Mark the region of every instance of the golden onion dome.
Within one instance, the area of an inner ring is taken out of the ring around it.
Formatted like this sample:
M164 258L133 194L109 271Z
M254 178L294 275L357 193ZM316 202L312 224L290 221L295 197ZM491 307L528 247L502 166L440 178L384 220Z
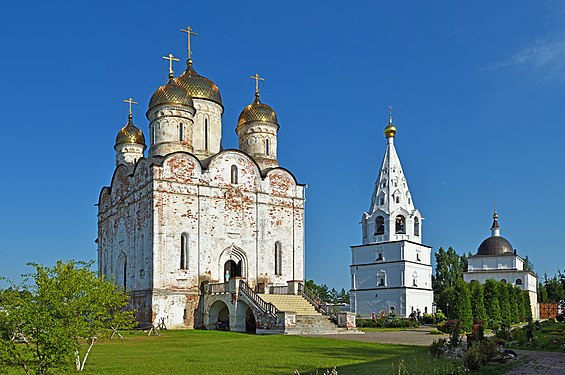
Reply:
M192 60L188 60L186 69L180 76L175 79L179 86L180 86L186 90L192 98L202 99L211 101L223 106L219 89L216 84L209 79L198 74L194 69L192 65Z
M177 105L188 106L194 108L194 104L192 99L187 90L182 87L176 83L171 73L168 81L165 85L161 86L155 91L150 100L148 110L149 110L158 105Z
M133 124L132 117L132 113L128 117L128 121L126 125L120 130L116 137L116 145L121 144L139 144L145 146L145 141L144 136L142 131Z
M397 130L395 126L393 125L392 120L392 115L390 115L389 119L389 123L385 129L384 128L384 133L386 138L394 138Z
M247 123L252 122L259 122L275 124L278 130L279 125L275 111L269 106L265 104L260 102L259 95L255 94L255 99L252 103L245 107L241 113L238 119L236 130L240 128Z

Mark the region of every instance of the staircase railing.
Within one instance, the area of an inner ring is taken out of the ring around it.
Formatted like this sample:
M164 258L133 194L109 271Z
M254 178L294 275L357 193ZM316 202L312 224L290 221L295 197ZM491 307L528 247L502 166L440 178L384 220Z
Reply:
M208 284L208 293L211 294L223 294L228 293L230 292L229 288L229 284L230 283L227 282L223 283L214 283Z
M241 292L247 296L256 306L264 312L270 315L276 319L278 310L273 304L262 299L244 280L240 280L240 284L239 288Z
M315 292L308 288L302 283L298 283L298 290L299 294L303 296L307 301L311 303L318 312L330 316L330 319L336 319L337 321L337 316L338 310L336 306L328 303L322 300Z

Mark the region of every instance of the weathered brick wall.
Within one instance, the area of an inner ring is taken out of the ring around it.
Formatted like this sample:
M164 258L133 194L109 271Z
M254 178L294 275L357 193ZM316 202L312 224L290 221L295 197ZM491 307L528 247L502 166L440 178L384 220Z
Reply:
M273 169L263 178L256 164L250 157L239 151L227 150L214 156L204 171L198 159L187 153L173 153L149 166L147 160L141 159L132 177L124 165L117 168L110 188L102 189L99 208L99 260L101 272L120 281L123 277L121 266L125 254L126 262L126 284L134 296L133 303L144 319L164 318L168 327L183 326L192 327L199 318L199 283L205 280L224 281L224 263L229 259L241 260L243 275L252 286L258 281L282 285L291 280L302 280L304 265L304 214L303 187L296 184L294 177L285 169ZM188 268L181 269L181 240L183 233L188 236ZM275 275L275 244L281 242L282 254L281 275ZM237 167L237 183L231 183L232 164Z

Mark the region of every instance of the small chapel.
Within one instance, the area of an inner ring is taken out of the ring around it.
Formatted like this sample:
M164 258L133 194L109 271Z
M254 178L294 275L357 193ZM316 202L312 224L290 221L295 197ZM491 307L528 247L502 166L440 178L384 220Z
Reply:
M191 37L198 35L189 27L181 30L188 35L188 57L184 71L178 77L174 74L173 63L180 60L171 55L162 57L169 61L169 79L154 91L147 105L148 138L134 122L132 98L125 100L130 109L126 124L119 131L114 144L116 163L110 185L102 188L98 203L98 271L128 290L140 324L160 324L170 328L199 328L270 333L305 333L301 328L301 316L311 316L330 333L336 330L337 317L304 286L304 187L289 170L279 166L277 134L280 127L276 112L262 100L259 90L260 75L251 76L255 81L255 95L229 128L237 133L238 148L224 148L222 141L224 105L218 85L197 72L192 58Z
M499 216L495 209L493 216L493 222L491 228L491 236L482 241L476 253L468 258L468 271L463 273L463 277L465 282L477 281L483 285L488 279L492 279L513 285L518 287L522 290L526 290L529 294L533 319L539 319L539 312L537 300L537 276L531 271L524 269L524 260L518 255L516 250L507 239L501 236L501 228L498 222Z
M351 247L352 260L350 265L351 281L350 299L352 312L363 317L390 314L407 318L412 312L431 313L433 301L431 256L431 247L422 244L422 216L414 204L394 143L397 128L393 124L392 109L390 108L389 122L384 131L387 142L385 153L372 194L369 212L364 212L361 218L362 234L362 244Z

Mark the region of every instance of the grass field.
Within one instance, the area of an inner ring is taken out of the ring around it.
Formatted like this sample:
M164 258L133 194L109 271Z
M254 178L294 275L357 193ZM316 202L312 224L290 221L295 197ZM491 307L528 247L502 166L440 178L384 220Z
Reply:
M94 347L88 373L121 374L290 374L297 368L301 374L320 373L329 368L337 365L338 374L394 374L393 365L397 366L402 358L408 370L422 369L428 362L427 348L376 344L338 340L279 335L275 336L263 336L214 331L197 331L167 331L163 337L148 337L137 334L126 335L124 340L107 341ZM449 363L445 361L428 364L442 369L449 367Z
M274 336L262 336L214 331L167 331L163 337L146 337L137 333L124 336L126 340L110 340L95 346L87 373L115 374L292 374L295 368L302 374L321 374L327 369L336 366L339 374L397 374L401 359L409 374L441 374L454 367L448 360L430 361L427 352L427 348L395 345L388 345L329 339L278 335Z
M279 335L271 336L252 335L228 332L196 330L192 331L164 331L161 337L154 336L148 337L140 331L122 333L125 339L101 341L94 346L85 369L85 374L161 374L165 375L186 374L292 374L295 368L302 374L323 374L326 370L336 366L339 375L388 374L449 374L456 366L449 360L431 360L425 347L380 344L331 339ZM480 374L501 374L501 368L483 370ZM8 374L22 373L18 368Z

